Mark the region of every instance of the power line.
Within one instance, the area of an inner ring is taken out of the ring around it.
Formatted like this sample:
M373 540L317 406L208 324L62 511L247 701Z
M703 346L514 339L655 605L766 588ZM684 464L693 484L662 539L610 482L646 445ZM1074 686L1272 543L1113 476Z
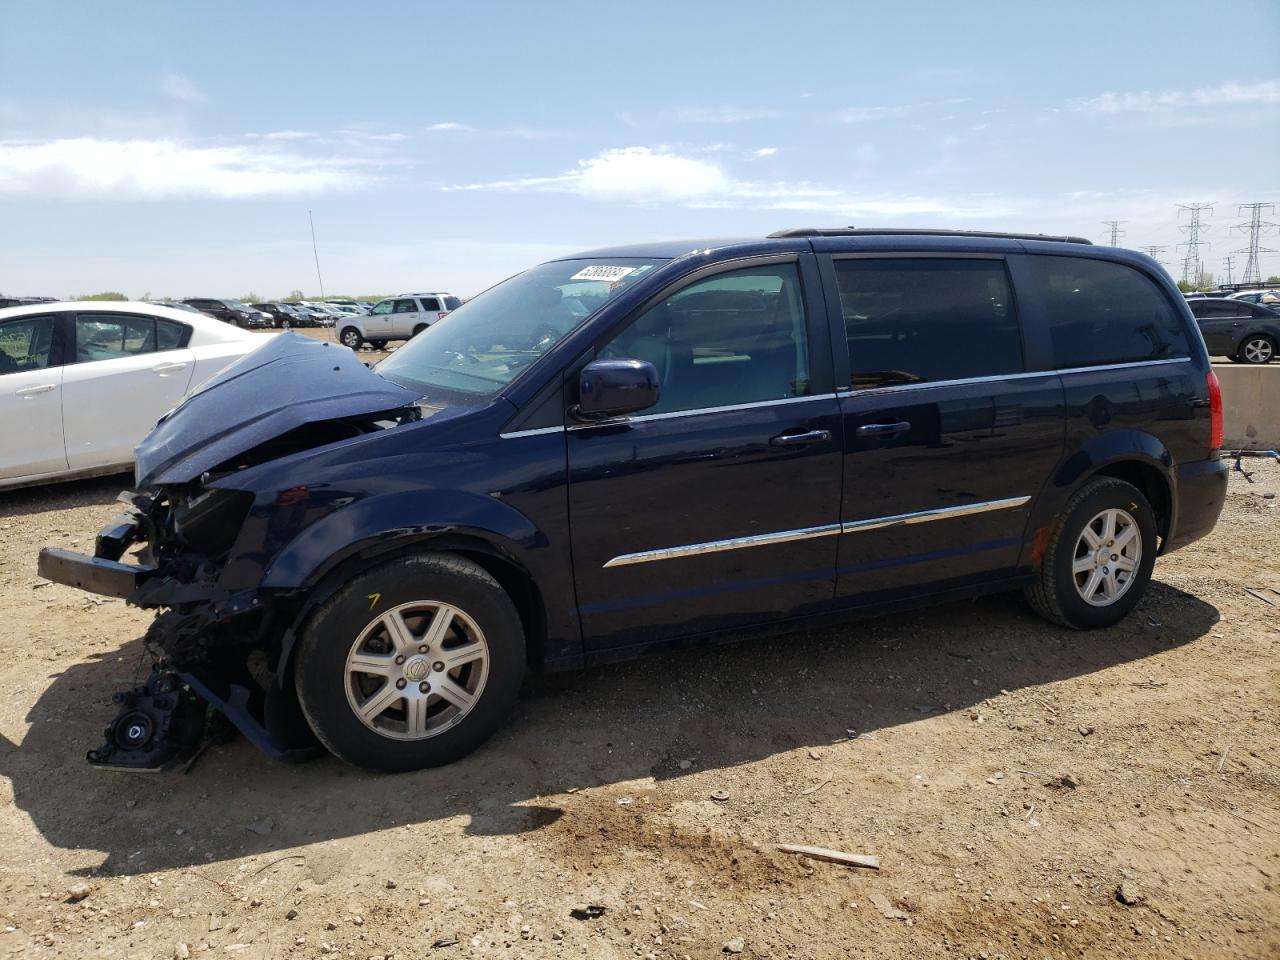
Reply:
M320 289L320 298L324 300L324 291L317 246L312 212L309 208L308 212L315 262Z
M1248 217L1245 222L1232 227L1232 231L1249 234L1248 246L1232 253L1243 253L1247 255L1246 262L1241 280L1245 284L1256 284L1261 282L1259 254L1276 252L1273 248L1262 248L1260 239L1262 234L1272 231L1278 224L1261 219L1263 212L1274 213L1275 203L1255 202L1238 205L1238 215Z
M1201 239L1200 235L1202 231L1207 231L1209 227L1201 223L1201 214L1207 210L1211 216L1214 202L1200 203L1177 204L1180 219L1183 211L1187 211L1189 215L1188 223L1178 228L1188 236L1188 240L1177 245L1186 249L1186 256L1182 259L1184 284L1194 286L1198 284L1203 271L1202 264L1201 247L1212 246L1209 242Z
M1164 253L1168 248L1166 245L1149 245L1138 248L1163 266L1164 262L1160 259L1160 255Z
M1233 282L1233 274L1234 256L1228 255L1223 257L1223 267L1226 277L1225 282L1229 287Z
M1110 237L1110 246L1114 247L1118 246L1118 240L1122 237L1126 235L1126 232L1120 229L1120 225L1128 221L1126 220L1106 220L1101 222L1109 227Z

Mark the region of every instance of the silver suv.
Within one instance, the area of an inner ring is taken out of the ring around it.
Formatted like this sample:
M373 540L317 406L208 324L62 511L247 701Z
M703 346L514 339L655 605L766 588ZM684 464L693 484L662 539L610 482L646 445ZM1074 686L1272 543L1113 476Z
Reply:
M366 316L344 316L340 323L339 339L344 345L354 350L367 343L376 349L382 349L389 341L410 339L461 305L462 301L451 294L437 292L404 294L379 301Z

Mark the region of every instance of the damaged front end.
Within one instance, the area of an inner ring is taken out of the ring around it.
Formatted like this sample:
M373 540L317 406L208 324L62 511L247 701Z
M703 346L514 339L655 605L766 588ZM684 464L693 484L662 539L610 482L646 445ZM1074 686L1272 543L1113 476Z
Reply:
M341 497L311 496L305 486L263 491L242 489L253 468L307 454L421 419L412 394L369 372L350 352L291 335L234 365L164 418L137 450L138 491L120 495L127 511L98 533L93 557L49 547L40 552L39 571L44 578L159 611L144 640L154 668L143 684L114 696L121 711L105 732L105 744L87 753L90 764L102 768L149 771L167 769L189 760L215 733L207 722L211 706L268 755L287 762L308 758L319 748L298 706L292 684L282 683L283 643L303 612L303 598L295 591L263 591L259 585L274 548L318 518L343 506Z

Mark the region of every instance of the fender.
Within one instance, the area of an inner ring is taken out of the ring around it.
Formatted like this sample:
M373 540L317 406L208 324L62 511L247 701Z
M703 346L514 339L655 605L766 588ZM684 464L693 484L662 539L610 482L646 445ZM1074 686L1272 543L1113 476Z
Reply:
M1162 507L1170 512L1167 521L1167 529L1173 529L1176 519L1172 512L1176 510L1177 492L1173 456L1159 438L1143 430L1117 429L1097 433L1063 460L1034 502L1027 529L1031 550L1031 566L1038 568L1041 556L1047 547L1054 521L1071 495L1093 476L1107 472L1119 464L1137 464L1158 475L1164 483L1166 500Z
M542 580L539 573L555 563L550 541L528 518L497 498L453 490L405 491L365 498L349 505L308 526L271 561L262 578L261 589L289 590L308 589L348 558L446 534L462 535L488 542L498 553L506 555L528 570L537 582Z

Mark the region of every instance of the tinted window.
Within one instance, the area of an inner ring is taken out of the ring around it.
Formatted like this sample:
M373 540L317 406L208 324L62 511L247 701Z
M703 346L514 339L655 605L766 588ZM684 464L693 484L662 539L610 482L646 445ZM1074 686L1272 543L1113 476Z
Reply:
M0 375L46 368L49 364L54 326L52 317L42 316L11 320L0 324Z
M1265 306L1255 305L1250 308L1252 316L1256 318L1276 319L1277 315L1274 310Z
M438 300L434 298L423 298L421 301L422 309L425 311L430 311L434 312L440 310L440 308Z
M156 321L151 318L112 314L77 314L75 325L76 362L87 362L110 359L150 352L156 350Z
M809 393L808 353L804 311L796 267L791 263L729 272L690 285L645 312L599 352L600 357L626 357L649 361L657 368L661 387L659 403L643 414L705 408L802 396Z
M185 346L190 334L190 328L183 324L177 322L161 319L156 319L156 350L163 350L178 349Z
M1030 270L1047 312L1058 369L1189 356L1187 333L1168 299L1152 280L1131 267L1113 262L1073 257L1035 256L1029 258Z
M415 300L411 298L407 299L403 299L395 301L395 313L404 313L417 312L418 308Z
M841 259L834 263L850 358L852 388L863 389L895 384L961 379L1021 372L1023 367L1021 338L1003 261L981 259Z
M462 302L459 298L451 296L444 297L444 306L446 310L451 311L455 310L462 306Z

